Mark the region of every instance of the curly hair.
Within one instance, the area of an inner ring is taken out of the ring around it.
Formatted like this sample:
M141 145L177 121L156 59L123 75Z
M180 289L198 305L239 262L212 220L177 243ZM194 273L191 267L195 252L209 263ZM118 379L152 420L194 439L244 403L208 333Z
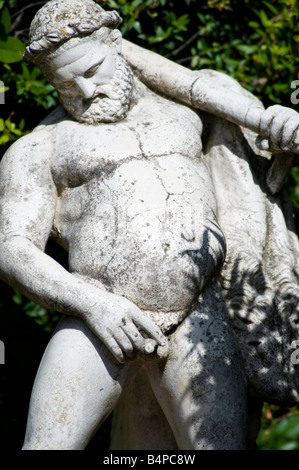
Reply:
M36 63L40 55L64 43L70 39L87 36L98 30L103 26L111 28L116 27L123 21L116 11L106 12L92 0L51 0L44 5L36 14L31 24L29 36L29 43L24 53L24 58L26 62L31 62Z

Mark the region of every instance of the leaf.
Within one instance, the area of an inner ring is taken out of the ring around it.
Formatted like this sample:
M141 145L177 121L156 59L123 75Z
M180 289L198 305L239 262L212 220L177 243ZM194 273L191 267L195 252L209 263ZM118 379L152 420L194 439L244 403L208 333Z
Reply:
M0 144L6 143L10 141L10 137L7 135L2 135L4 136L0 137Z
M139 21L135 21L133 24L133 28L140 34L142 33L142 27L140 22Z
M254 21L250 21L248 24L248 26L252 27L252 28L256 29L260 27L260 24L258 22Z
M23 131L25 126L25 122L24 118L22 118L19 124L19 128L22 132Z
M10 31L11 25L11 19L10 14L7 8L4 8L1 13L0 16L0 22L2 26L3 26L6 33L6 35L8 35Z
M143 0L134 0L132 4L135 8L136 8L141 5L142 1Z
M10 131L14 131L14 130L16 126L16 124L11 122L12 121L7 120L6 119L5 124L8 130L9 129Z
M280 445L278 450L296 450L297 448L297 442L295 441L289 441L291 442L287 442Z
M30 73L29 69L24 62L23 64L22 62L22 74L25 80L29 80L30 78Z
M266 14L262 9L259 14L261 21L264 27L267 27L269 23L269 22L268 18Z
M278 13L279 13L277 8L273 5L267 1L263 0L263 4L270 10L271 10L274 15L278 15Z
M252 45L240 44L235 47L239 50L239 51L245 54L251 54L257 51L258 47L256 45Z
M22 296L18 291L14 289L13 301L18 305L21 305L22 303Z
M293 415L295 416L292 416L287 419L282 420L278 425L277 428L277 432L291 440L297 440L299 436L299 416L297 415Z
M0 41L0 62L8 63L12 63L17 62L22 60L23 54L25 47L23 43L18 39L13 37L8 37L7 41Z

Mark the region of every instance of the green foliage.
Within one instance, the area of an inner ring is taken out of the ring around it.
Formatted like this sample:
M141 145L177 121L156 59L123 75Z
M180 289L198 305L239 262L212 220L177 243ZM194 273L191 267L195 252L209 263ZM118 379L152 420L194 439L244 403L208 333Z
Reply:
M17 140L21 136L26 134L27 133L23 131L25 124L25 123L24 119L21 120L18 126L13 122L9 119L4 120L0 117L0 145L11 141Z
M49 84L37 67L30 67L23 63L22 63L18 72L13 71L9 65L5 64L6 72L3 76L3 80L5 84L14 84L17 98L17 103L33 102L39 106L42 106L45 110L49 110L57 104L57 93L53 86Z
M287 178L286 183L290 196L292 204L295 210L298 211L299 209L299 167L295 166L291 171Z
M162 48L158 48L159 52L172 50L175 46L177 42L184 42L184 33L188 33L188 25L190 22L190 16L186 13L179 15L173 9L173 2L146 0L148 1L136 0L132 2L108 0L106 5L112 8L118 10L124 21L121 30L124 36L137 35L138 40L144 42L154 50L151 46L160 43ZM146 21L142 21L145 16ZM100 0L98 3L102 3Z
M12 298L15 303L20 306L20 307L28 317L34 319L36 323L42 327L45 332L52 332L57 323L59 317L54 311L46 309L38 305L31 301L26 300L19 292L15 290Z
M11 23L11 17L9 11L7 7L3 8L5 2L2 2L2 8L0 11L0 62L9 63L19 62L22 58L23 53L25 49L24 43L17 38L10 35Z
M261 429L258 436L257 445L259 450L299 450L299 412L297 408L290 410L282 410L278 407L266 404L263 410L263 416Z
M19 2L4 0L0 2L0 76L5 85L5 101L10 103L11 109L8 117L2 114L3 109L0 108L0 144L7 144L12 142L26 133L31 129L25 130L26 122L32 120L31 116L41 107L45 110L49 110L57 105L57 92L47 81L43 76L38 68L24 64L22 61L25 46L24 42L12 35L12 13ZM40 111L38 111L36 116L40 116ZM28 111L23 113L25 107ZM13 122L12 117L16 118Z

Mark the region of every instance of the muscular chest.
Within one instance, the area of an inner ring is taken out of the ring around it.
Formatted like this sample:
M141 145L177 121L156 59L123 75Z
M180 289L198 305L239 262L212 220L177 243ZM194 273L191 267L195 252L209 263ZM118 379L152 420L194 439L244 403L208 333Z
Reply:
M201 153L201 134L202 128L201 121L197 114L188 108L158 97L153 100L143 99L133 109L125 120L115 123L103 123L93 126L84 125L70 121L61 122L57 128L55 159L52 165L53 177L59 190L80 186L95 178L105 178L113 173L124 163L136 159L150 159L156 157L177 154L190 157L195 157Z

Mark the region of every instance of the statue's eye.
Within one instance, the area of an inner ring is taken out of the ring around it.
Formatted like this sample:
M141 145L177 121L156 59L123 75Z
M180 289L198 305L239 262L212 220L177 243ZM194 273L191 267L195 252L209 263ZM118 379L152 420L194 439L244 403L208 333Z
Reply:
M90 78L97 72L98 68L98 66L94 67L93 67L89 69L89 70L84 73L84 78Z
M71 81L66 81L64 82L59 84L59 87L64 90L71 89L73 87L74 83Z
M84 78L90 78L96 73L103 62L104 59L102 59L102 60L93 66L88 69L84 74Z

